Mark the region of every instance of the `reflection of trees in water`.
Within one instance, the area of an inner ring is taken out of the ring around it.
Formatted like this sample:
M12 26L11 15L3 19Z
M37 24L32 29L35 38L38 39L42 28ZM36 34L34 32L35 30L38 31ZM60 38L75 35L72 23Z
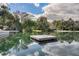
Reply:
M22 48L23 48L23 49L27 47L27 44L31 42L30 39L30 38L29 34L26 34L18 33L13 36L8 37L3 39L1 39L0 44L0 53L3 55L5 55L9 53L9 51L8 53L9 49L11 49L13 47L17 49L18 50Z
M74 40L77 41L79 41L79 33L77 32L60 32L58 33L57 34L58 40L62 41L66 41L70 43Z

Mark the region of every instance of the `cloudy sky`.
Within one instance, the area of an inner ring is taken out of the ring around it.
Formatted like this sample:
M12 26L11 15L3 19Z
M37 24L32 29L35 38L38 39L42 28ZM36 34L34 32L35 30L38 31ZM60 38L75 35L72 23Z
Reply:
M73 18L75 20L79 20L79 4L77 3L58 3L56 4L50 4L44 7L43 6L44 14L50 19L62 19L63 18L67 20L69 18Z
M33 14L39 15L43 15L47 16L49 20L51 20L62 19L62 18L67 20L69 18L73 18L75 20L79 20L79 4L77 3L54 3L50 4L46 3L18 3L14 4L10 4L8 5L11 10L11 12L15 11L19 11L17 10L24 12L29 12Z

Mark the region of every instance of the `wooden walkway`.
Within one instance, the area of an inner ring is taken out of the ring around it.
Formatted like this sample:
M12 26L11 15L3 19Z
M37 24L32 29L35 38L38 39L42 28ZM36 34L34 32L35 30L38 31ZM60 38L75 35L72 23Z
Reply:
M39 42L43 42L48 41L46 42L51 41L57 41L57 40L56 36L48 35L31 35L31 39L36 41Z

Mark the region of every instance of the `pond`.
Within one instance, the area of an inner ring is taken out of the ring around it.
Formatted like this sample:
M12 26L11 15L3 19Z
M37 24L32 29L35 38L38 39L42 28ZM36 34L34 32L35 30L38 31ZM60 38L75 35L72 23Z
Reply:
M50 42L41 44L40 42L40 44L36 42L30 40L29 34L24 34L20 33L13 36L11 36L5 39L1 39L0 42L0 55L2 56L6 55L4 56L79 56L79 41L78 43L79 39L79 33L77 32L73 32L67 33L68 32L64 33L56 33L58 41L56 42Z
M70 44L67 42L62 43L60 42L53 42L45 44L41 45L43 44L39 44L35 42L33 42L27 46L29 47L27 48L22 48L18 49L16 48L12 48L8 51L7 55L10 56L79 56L79 43L74 41Z

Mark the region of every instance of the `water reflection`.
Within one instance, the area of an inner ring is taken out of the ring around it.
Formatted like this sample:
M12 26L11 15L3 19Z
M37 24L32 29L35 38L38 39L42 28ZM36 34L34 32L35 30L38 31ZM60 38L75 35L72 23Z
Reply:
M47 56L45 55L50 56L48 55L53 56L79 56L79 42L77 42L73 41L70 45L69 43L64 41L62 44L59 40L58 42L54 42L48 43L44 45L45 44L41 45L37 43L35 42L34 42L27 46L29 47L26 49L22 49L18 51L16 50L18 49L13 49L9 52L11 52L10 55L24 56Z
M23 56L40 56L38 55L43 56L48 55L41 50L43 47L44 46L42 46L37 43L33 42L34 43L29 44L27 49L22 49L18 51L16 50L18 49L11 49L10 52L11 52L10 55L11 55L14 54L12 55Z
M50 43L46 45L45 45L43 50L44 52L50 54L48 55L61 56L79 56L79 42L73 42L70 44L69 44L66 42L62 43L58 42L54 43Z
M7 55L11 52L8 51L12 48L16 49L15 48L18 50L27 48L27 44L31 42L30 40L30 36L28 34L18 33L12 36L10 36L6 38L0 39L0 54L3 55Z
M56 34L58 39L58 40L62 42L62 41L66 41L70 43L74 40L77 41L79 41L79 32L60 32Z
M2 40L0 40L0 55L4 55L13 56L13 55L18 56L47 56L51 55L58 56L56 55L63 56L73 56L71 55L75 56L79 56L79 41L78 43L79 39L79 34L78 36L79 33L75 32L70 32L72 33L57 33L57 36L58 42L48 42L40 44L42 43L39 44L38 42L32 42L30 39L29 34L27 35L28 34L24 34L20 33L15 35L11 37L6 38Z

